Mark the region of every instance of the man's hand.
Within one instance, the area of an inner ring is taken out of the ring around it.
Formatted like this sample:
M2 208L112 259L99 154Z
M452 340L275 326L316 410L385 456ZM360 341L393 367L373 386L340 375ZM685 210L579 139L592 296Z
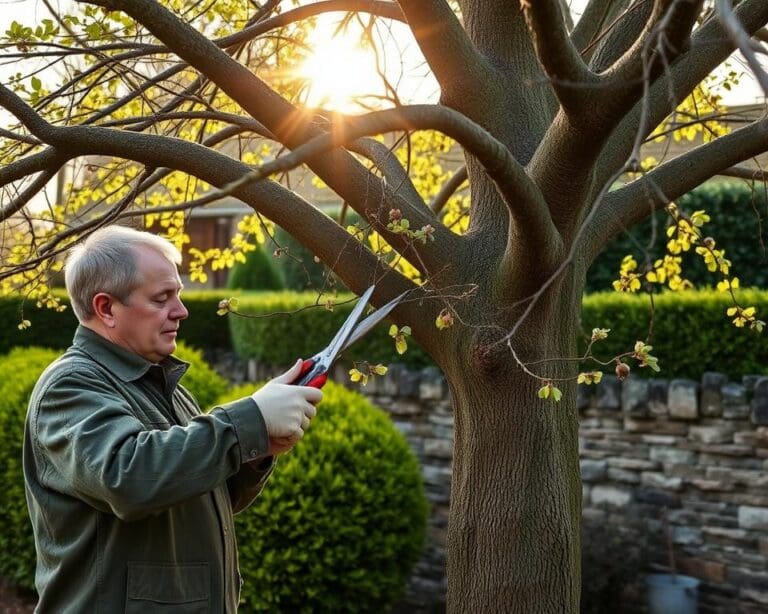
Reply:
M290 370L271 380L251 396L259 407L266 424L271 448L277 447L289 449L301 438L310 421L316 414L316 409L314 405L322 400L323 395L322 391L316 388L304 386L297 386L290 384L298 378L303 360L299 359ZM279 441L273 443L274 438Z

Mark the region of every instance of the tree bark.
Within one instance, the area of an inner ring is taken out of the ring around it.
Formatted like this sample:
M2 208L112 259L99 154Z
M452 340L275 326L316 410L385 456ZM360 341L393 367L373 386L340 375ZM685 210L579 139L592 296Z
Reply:
M512 359L508 349L485 345L479 337L444 367L453 398L455 417L455 439L451 501L447 542L448 612L560 613L578 612L580 592L580 534L581 490L578 449L578 419L575 404L575 384L554 382L563 392L562 401L540 400L536 393L542 382L525 373ZM511 341L525 361L574 355L579 304L572 279L565 279L547 296ZM575 365L559 361L531 367L539 373L554 378L575 375Z

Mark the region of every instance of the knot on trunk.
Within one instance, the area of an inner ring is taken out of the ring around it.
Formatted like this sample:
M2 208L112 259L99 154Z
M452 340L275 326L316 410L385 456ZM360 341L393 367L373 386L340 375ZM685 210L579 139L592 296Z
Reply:
M496 372L501 368L508 356L508 350L505 344L500 342L498 334L494 335L487 332L481 331L476 334L472 350L472 356L473 362L483 374L492 374Z

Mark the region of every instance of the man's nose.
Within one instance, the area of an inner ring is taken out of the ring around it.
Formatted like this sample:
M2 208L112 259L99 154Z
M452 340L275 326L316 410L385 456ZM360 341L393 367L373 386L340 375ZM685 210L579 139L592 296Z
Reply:
M173 308L170 315L171 319L178 320L182 320L187 318L189 314L188 310L181 300L182 299L176 298L176 303Z

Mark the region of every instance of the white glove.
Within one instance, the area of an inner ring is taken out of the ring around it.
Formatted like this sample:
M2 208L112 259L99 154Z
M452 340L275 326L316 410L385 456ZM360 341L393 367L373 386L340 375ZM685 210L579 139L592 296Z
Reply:
M322 400L323 394L320 389L304 386L298 386L290 384L298 378L303 360L299 359L289 370L270 381L252 395L253 400L257 403L266 424L268 433L271 438L289 437L299 439L304 435L304 429L316 414L316 409L314 405Z

